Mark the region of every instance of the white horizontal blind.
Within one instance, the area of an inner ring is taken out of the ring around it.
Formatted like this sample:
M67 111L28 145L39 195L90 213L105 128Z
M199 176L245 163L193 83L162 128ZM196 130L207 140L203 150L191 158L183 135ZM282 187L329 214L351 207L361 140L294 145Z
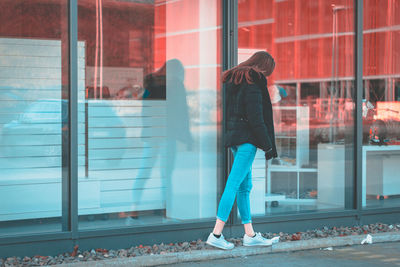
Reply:
M164 164L166 156L166 108L165 101L155 100L90 100L88 106L88 180L100 180L101 195L99 211L105 212L128 211L164 208L165 188L164 182L165 178L163 172L165 168Z
M62 114L62 105L68 106L68 102L62 100L61 40L5 38L0 38L0 221L9 220L61 216L61 177L62 155L62 126L68 122L68 114ZM79 80L78 95L80 102L78 120L80 124L78 134L85 136L84 96L84 78ZM78 42L79 76L84 77L85 48L83 42ZM79 144L80 164L84 159L84 144Z

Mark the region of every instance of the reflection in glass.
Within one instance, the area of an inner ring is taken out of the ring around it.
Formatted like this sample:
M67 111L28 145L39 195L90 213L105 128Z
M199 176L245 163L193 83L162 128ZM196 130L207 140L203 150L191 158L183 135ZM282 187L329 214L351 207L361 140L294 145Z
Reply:
M62 203L68 203L68 199L62 193L62 181L68 178L67 160L68 134L68 60L67 1L53 1L45 4L39 0L26 1L14 0L5 0L0 2L0 8L5 11L0 13L0 207L0 235L27 234L46 232L67 231L67 217L62 214Z
M260 215L336 209L340 210L353 208L351 195L345 192L351 192L353 173L351 165L345 162L353 162L354 110L353 92L354 88L353 78L354 74L353 65L354 50L353 1L336 1L324 2L306 1L300 5L295 1L281 1L239 0L238 51L239 62L244 61L254 51L264 49L272 54L276 61L276 69L268 82L273 108L278 158L265 162L262 153L257 153L253 168L254 172L253 182L257 185L251 195L254 204L253 215Z
M220 45L220 0L195 1L191 0L173 1L124 1L98 0L94 1L80 0L78 4L78 39L85 43L84 72L79 76L81 95L79 106L82 116L78 141L80 146L79 167L79 193L85 197L79 199L79 228L86 228L138 226L215 218L217 199L218 166L220 153L217 148L217 136L219 129L219 107L217 103L220 88L219 79L221 66L219 49Z
M399 177L400 167L400 108L399 87L400 61L398 56L400 44L399 32L400 18L400 6L398 1L373 1L367 0L364 4L364 80L362 112L363 116L362 179L363 183L362 192L362 207L381 207L400 206L400 181Z

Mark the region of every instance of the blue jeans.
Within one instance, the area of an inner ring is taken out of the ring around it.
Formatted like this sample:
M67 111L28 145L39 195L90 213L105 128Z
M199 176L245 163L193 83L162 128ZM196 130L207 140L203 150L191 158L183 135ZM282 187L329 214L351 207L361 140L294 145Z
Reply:
M243 225L251 222L250 205L250 199L249 197L252 186L252 180L251 176L252 168L252 164L254 160L257 148L253 145L249 143L245 143L240 145L231 147L234 157L234 162L225 187L223 194L219 203L217 214L217 218L225 222L227 221L236 196L237 194L237 203Z

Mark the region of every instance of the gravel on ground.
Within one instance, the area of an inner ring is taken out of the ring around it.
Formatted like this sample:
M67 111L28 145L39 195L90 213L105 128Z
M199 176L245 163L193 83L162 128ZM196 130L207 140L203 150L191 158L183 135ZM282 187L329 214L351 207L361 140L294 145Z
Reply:
M109 250L101 248L94 248L90 250L81 251L77 245L72 252L68 252L54 256L46 256L38 255L31 257L11 257L0 259L0 267L23 266L34 266L53 265L65 263L79 262L96 261L117 258L124 258L135 257L145 255L165 254L173 252L180 252L198 250L216 249L206 244L204 240L199 239L191 241L165 244L164 243L151 245L140 245L125 249L113 250ZM350 227L334 227L330 228L326 226L320 229L309 230L304 232L288 233L278 232L280 233L262 233L263 237L270 238L280 236L280 242L283 242L321 238L344 236L382 233L387 232L400 232L400 224L389 224L378 223L374 224ZM228 238L227 240L238 246L242 246L242 238Z

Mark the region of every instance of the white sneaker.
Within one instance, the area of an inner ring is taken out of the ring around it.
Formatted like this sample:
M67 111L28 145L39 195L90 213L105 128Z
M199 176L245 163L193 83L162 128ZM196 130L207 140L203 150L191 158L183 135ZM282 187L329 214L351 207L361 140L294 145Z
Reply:
M254 237L250 237L246 234L244 234L243 241L243 245L246 246L271 246L271 245L276 243L279 242L279 237L275 237L271 239L264 238L260 233L258 231Z
M227 250L229 249L233 249L234 248L234 244L227 241L225 239L222 233L221 232L221 236L218 238L215 237L213 233L210 233L206 242L208 244L215 247Z

